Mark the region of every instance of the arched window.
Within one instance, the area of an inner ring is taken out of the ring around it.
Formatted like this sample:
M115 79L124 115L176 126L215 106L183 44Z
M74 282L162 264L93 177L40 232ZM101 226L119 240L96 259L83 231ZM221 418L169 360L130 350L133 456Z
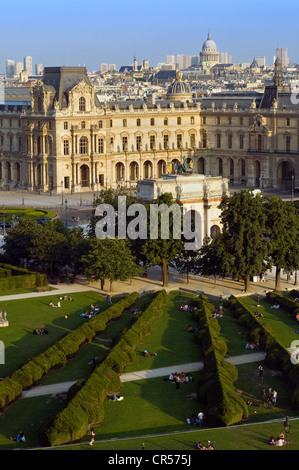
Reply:
M80 97L79 100L79 111L83 111L82 112L86 111L86 99L84 97Z
M80 154L87 154L88 152L88 141L87 137L84 136L80 138L79 144L79 148Z

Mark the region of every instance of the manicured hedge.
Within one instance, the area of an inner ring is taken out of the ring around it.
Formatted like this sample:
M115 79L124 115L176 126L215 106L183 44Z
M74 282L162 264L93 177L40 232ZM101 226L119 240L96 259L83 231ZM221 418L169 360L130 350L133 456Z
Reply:
M208 302L206 296L202 296L192 302L198 309L191 314L193 318L198 324L199 330L195 335L195 339L201 350L204 360L204 370L200 377L198 389L198 400L207 406L208 410L208 421L210 425L217 426L227 426L240 421L244 418L248 416L248 407L242 398L237 395L233 383L238 379L238 373L237 369L234 365L227 362L224 357L227 353L227 348L226 344L220 337L220 327L217 318L213 317L214 306Z
M105 329L108 321L121 315L123 311L135 302L140 294L134 292L91 319L79 327L75 330L70 332L48 349L19 368L11 374L10 378L7 378L0 382L0 411L11 404L21 395L23 391L40 382L43 377L53 369L62 367L67 363L68 359L72 358L85 343L90 343L98 332L95 326L101 323L101 328ZM100 318L104 317L106 323ZM99 318L99 323L95 320Z
M7 264L0 264L0 291L17 289L22 288L27 288L48 286L47 276L44 274L33 272L26 269Z
M149 334L151 325L153 321L161 316L163 312L163 307L168 301L167 291L161 290L154 298L147 308L136 320L133 324L130 329L125 330L120 336L118 341L99 365L94 370L86 381L77 385L77 393L71 393L71 399L65 409L56 415L53 419L42 424L39 431L39 437L42 445L53 446L75 441L83 438L86 434L89 426L101 423L104 418L104 403L108 395L118 390L121 386L120 375L127 365L136 360L135 351L140 341L145 334ZM120 313L114 309L114 314Z

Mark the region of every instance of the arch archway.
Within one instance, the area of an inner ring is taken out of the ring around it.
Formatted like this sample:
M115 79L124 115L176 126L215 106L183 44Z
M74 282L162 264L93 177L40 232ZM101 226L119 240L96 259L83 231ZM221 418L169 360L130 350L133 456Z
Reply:
M120 182L125 180L125 167L123 163L122 162L118 162L115 167L115 176L116 182Z
M200 157L197 161L197 173L199 174L203 174L204 176L205 172L205 159L202 157Z
M220 233L220 227L216 225L212 225L214 226L211 226L210 230L210 234L211 238L215 238L218 233Z
M90 174L89 166L84 164L80 166L80 183L82 187L87 187L89 186Z
M134 161L130 163L129 168L129 178L131 181L135 181L138 180L139 176L139 166L137 162Z
M259 161L257 160L255 160L254 165L254 184L259 187L260 186L261 170L261 166Z
M16 183L20 183L21 179L20 164L17 162L15 162L13 170L14 170L14 180Z
M149 179L153 177L153 169L152 162L148 160L144 162L143 166L143 170L144 178Z
M8 162L6 162L5 165L5 178L7 181L11 181L11 164Z
M291 189L292 185L292 175L294 178L295 174L294 167L292 163L288 161L283 161L278 165L277 170L277 183L278 187Z
M217 157L216 160L216 174L219 176L223 176L223 161L221 157Z
M158 178L159 178L164 174L166 174L166 162L163 160L159 160L157 163L157 170Z

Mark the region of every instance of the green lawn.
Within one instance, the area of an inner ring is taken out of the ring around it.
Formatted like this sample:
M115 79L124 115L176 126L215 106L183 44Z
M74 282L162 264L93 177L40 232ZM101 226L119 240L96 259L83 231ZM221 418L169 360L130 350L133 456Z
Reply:
M200 372L194 374L196 381L187 385L182 384L179 391L174 384L166 381L162 377L123 383L119 392L125 396L122 402L105 401L105 415L103 423L95 427L96 439L104 442L95 445L93 449L105 450L141 449L143 439L136 437L146 435L146 448L158 450L171 449L193 450L196 440L213 440L217 449L271 449L266 442L269 437L281 431L281 422L286 415L295 416L295 411L290 409L289 391L281 377L274 371L265 368L265 375L263 383L259 382L257 371L258 363L253 363L238 367L239 377L235 385L237 390L245 399L253 402L254 406L249 407L249 419L244 423L257 423L251 426L232 426L228 428L201 431L186 424L186 417L201 410L208 412L196 399L197 384ZM47 318L46 324L51 328L51 335L58 337L82 323L79 312L93 302L104 303L93 291L75 295L76 302L62 302L62 312L47 306L51 297L55 303L58 296L34 298L29 301L8 302L6 307L11 325L6 331L11 334L7 338L9 358L16 363L22 359L19 349L24 348L27 357L43 350L45 341L50 335L36 337L32 335L33 326L47 326L35 324ZM193 296L185 294L181 303L177 292L173 292L161 318L154 322L151 335L144 338L137 351L137 362L126 367L125 372L182 364L201 360L199 347L194 343L192 334L187 332L188 325L197 326L191 319L191 313L180 311L180 304L190 300ZM2 414L0 421L0 449L16 448L17 444L9 440L9 436L21 429L26 433L27 441L24 447L38 446L37 433L41 420L60 410L65 404L65 394L54 396L21 399ZM50 374L44 383L50 383L87 377L92 370L88 363L94 355L105 355L122 330L130 325L132 318L131 310L123 313L121 318L109 324L104 334L96 338L94 342L82 348L77 357L71 360L65 367ZM227 342L229 355L248 353L245 347L246 339L240 334L241 330L230 311L225 310L223 318L219 319L222 335ZM260 394L262 386L276 388L278 392L278 406L271 409L261 406ZM273 310L266 303L262 308L268 323L272 321L276 325ZM278 330L282 336L282 327L289 331L289 315L280 317ZM150 295L138 299L136 306L143 311L150 299ZM155 357L145 358L142 354L144 347L159 354ZM256 301L245 296L242 301L254 310ZM294 441L299 432L296 421L292 426L292 434ZM260 421L278 419L279 423L256 424ZM75 449L91 449L87 444L69 447ZM156 433L168 434L161 437L154 437ZM298 449L297 440L292 445L293 449ZM31 347L29 352L26 348L27 342ZM4 308L0 301L0 310ZM14 312L11 317L9 312Z
M189 452L195 450L195 446L196 442L200 441L205 445L209 439L213 443L215 450L268 450L274 452L284 452L288 450L299 450L299 420L292 420L289 437L290 445L279 448L268 445L268 440L272 435L275 439L282 430L284 433L283 423L284 419L276 422L271 422L256 424L225 427L227 428L207 429L189 428L184 432L162 435L164 436L145 435L131 439L123 439L109 440L102 442L95 442L92 448L88 444L88 435L83 444L61 447L61 450L93 450L124 451L141 450L144 442L146 450L163 451L175 450ZM287 458L285 454L280 454L280 457ZM107 455L115 456L112 452Z
M0 301L0 310L7 311L7 316L9 323L9 327L0 329L0 339L4 342L5 348L5 364L0 364L0 377L8 375L32 357L37 355L49 347L68 332L78 327L85 321L79 314L93 303L98 303L102 308L106 307L103 297L92 291L81 293L76 293L72 295L75 301L68 301L60 300L61 304L61 308L53 308L48 306L51 299L56 306L60 296L55 291L48 296L34 297L27 299ZM33 335L32 333L35 328L46 328L50 333L46 335Z
M194 344L193 335L187 331L188 325L196 326L196 324L191 318L191 313L180 311L180 307L182 303L189 302L195 296L185 294L181 303L178 292L172 292L170 295L170 301L164 308L164 312L163 316L154 322L151 331L151 335L144 337L142 342L137 349L137 359L135 363L126 367L126 372L163 367L191 362L196 362L201 360L200 350ZM143 357L143 351L146 347L150 352L157 353L157 356L149 357Z
M253 313L256 311L263 314L263 318L258 319L263 326L265 326L285 348L289 348L292 342L299 339L299 335L291 331L298 329L294 319L287 311L282 308L276 309L272 309L270 303L262 299L259 300L260 307L257 307L257 300L256 296L251 296L249 297L244 297L240 298L241 303L249 309Z
M19 218L29 218L35 220L46 217L50 218L54 218L56 216L56 212L50 210L36 209L33 208L5 206L4 212L5 222L12 222L13 217ZM3 221L3 210L1 207L0 214L0 220Z

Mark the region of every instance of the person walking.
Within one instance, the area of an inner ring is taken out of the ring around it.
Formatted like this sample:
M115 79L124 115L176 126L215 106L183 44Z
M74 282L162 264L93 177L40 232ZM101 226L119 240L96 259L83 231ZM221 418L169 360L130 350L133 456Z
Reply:
M198 424L200 427L204 427L204 414L203 412L199 412L198 415Z
M272 396L272 400L273 406L276 406L277 400L277 392L274 388Z
M263 407L266 401L266 393L265 388L263 388L261 394L261 398L263 405Z
M264 377L264 370L262 365L259 365L258 370L259 368L259 377L262 381Z
M90 440L89 445L90 445L92 446L94 442L95 435L94 428L91 428L90 433Z

